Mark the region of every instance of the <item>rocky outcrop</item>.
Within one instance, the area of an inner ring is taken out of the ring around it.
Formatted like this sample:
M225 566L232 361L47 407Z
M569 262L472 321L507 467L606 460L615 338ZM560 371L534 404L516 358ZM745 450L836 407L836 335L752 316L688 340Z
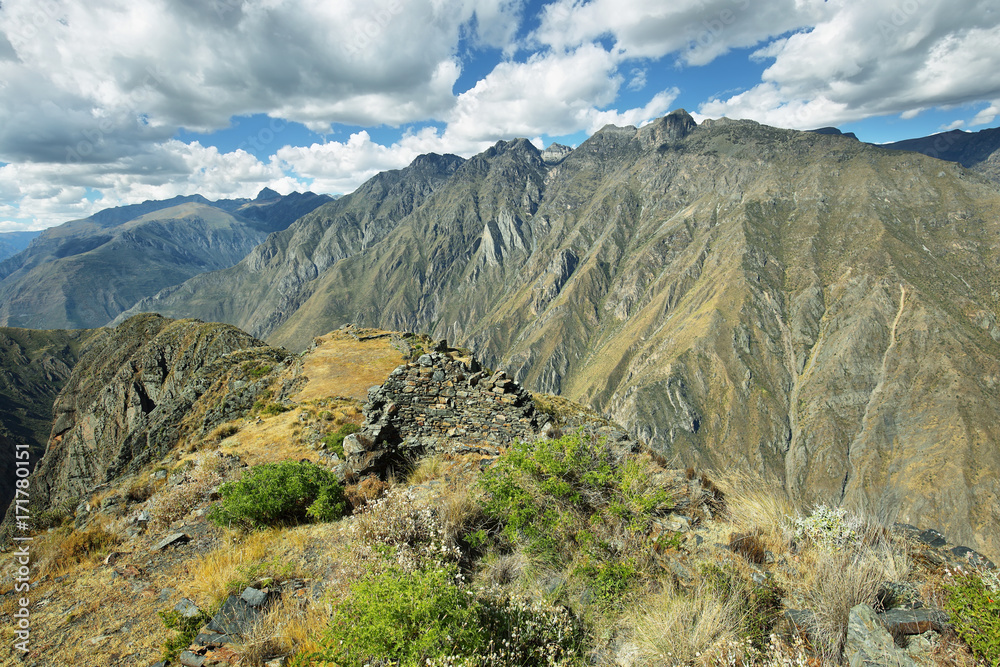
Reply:
M364 408L365 422L363 430L344 439L344 450L348 466L355 474L379 473L405 455L428 451L497 454L498 449L518 439L534 439L548 417L536 410L530 395L503 371L491 372L481 367L478 361L447 348L443 340L436 351L422 355L415 361L397 367L383 385L372 388Z
M154 315L139 315L100 335L90 343L54 404L54 421L46 451L31 477L32 514L91 492L98 486L135 471L179 444L189 435L199 435L248 411L270 382L265 372L291 358L287 352L272 348L229 325L207 324L192 320L175 321ZM9 526L10 513L4 521Z

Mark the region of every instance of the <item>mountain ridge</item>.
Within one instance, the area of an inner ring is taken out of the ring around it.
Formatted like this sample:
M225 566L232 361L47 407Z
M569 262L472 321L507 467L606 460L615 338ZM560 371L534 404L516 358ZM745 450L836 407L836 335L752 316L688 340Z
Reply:
M901 153L827 134L806 133L725 119L697 124L682 109L641 128L608 126L553 163L526 140L502 142L466 161L373 244L327 264L300 245L297 297L266 313L238 303L248 284L279 285L268 269L247 260L223 273L197 277L201 285L218 278L212 300L236 294L224 308L203 313L192 289L140 303L169 315L216 316L226 310L244 313L233 322L270 342L302 350L317 333L348 324L427 332L473 349L490 366L503 368L532 390L558 393L606 412L666 456L707 468L745 467L784 480L800 502L866 504L885 494L911 523L941 525L950 538L996 556L1000 534L988 500L1000 492L985 470L1000 470L996 428L1000 415L993 393L1000 377L997 229L1000 198L991 182L955 166L911 152ZM312 222L299 220L286 235L307 235ZM269 266L283 266L285 257L268 255Z
M205 271L224 268L237 262L271 233L283 229L294 220L330 200L328 196L294 193L277 199L209 201L198 195L105 210L94 216L45 230L23 251L0 263L0 323L36 328L83 328L103 326L139 299Z

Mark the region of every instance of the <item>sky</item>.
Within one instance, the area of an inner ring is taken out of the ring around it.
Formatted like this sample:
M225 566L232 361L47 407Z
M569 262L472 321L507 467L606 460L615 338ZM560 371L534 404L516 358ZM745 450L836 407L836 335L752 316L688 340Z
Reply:
M802 130L833 125L879 144L954 129L974 132L1000 123L1000 2L985 0L0 0L0 232L41 229L115 206L197 193L211 199L252 197L263 188L346 194L379 171L404 167L422 152L474 155L500 140L526 136L541 148L553 142L575 146L606 124L639 125L683 107L699 121L724 116Z

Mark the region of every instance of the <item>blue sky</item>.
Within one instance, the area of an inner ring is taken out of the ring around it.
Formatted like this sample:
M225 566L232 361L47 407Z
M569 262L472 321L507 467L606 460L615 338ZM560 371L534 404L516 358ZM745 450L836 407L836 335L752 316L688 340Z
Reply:
M996 125L1000 106L1000 11L992 0L671 0L532 0L149 0L142 3L5 0L0 9L0 222L0 231L45 228L107 207L198 192L210 198L251 197L262 188L344 193L381 170L402 167L422 152L451 152L470 157L500 139L525 136L537 143L577 144L606 123L639 125L682 106L699 120L726 115L799 130L834 125L877 144L953 129L976 130Z

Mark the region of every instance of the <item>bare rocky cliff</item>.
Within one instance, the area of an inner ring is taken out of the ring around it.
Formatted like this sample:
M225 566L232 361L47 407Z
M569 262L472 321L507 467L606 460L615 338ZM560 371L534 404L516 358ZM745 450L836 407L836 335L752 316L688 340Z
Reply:
M202 436L217 425L246 413L267 387L266 372L290 359L287 352L268 346L232 326L188 320L174 321L155 315L140 315L98 335L87 347L54 404L54 421L46 449L31 478L32 515L90 493L98 486L135 472L193 435ZM10 512L4 522L9 530Z

